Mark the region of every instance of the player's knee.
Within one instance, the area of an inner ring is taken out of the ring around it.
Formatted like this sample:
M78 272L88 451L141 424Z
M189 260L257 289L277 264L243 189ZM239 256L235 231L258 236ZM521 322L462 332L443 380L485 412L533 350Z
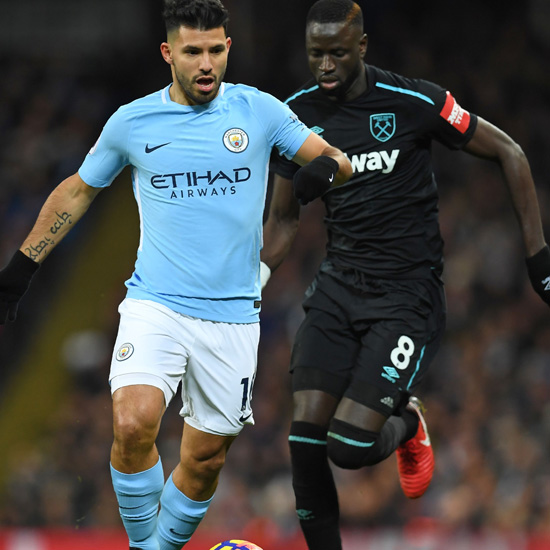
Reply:
M154 445L158 432L160 419L159 414L155 411L150 410L146 407L140 407L126 406L119 402L113 409L113 429L115 442L122 453L129 454L150 448Z
M115 444L119 454L131 456L136 453L147 452L154 444L155 440L154 431L145 426L137 419L128 415L115 415L113 424Z
M379 434L375 432L364 430L342 421L334 419L331 422L327 439L327 452L329 457L334 464L345 469L356 469L376 463L374 450Z

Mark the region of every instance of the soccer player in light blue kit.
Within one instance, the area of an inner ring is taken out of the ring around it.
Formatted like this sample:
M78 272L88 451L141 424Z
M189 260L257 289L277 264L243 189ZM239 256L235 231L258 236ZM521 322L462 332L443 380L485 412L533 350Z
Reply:
M61 183L48 198L30 234L0 276L0 323L15 319L17 305L39 265L89 207L96 195L111 183L125 166L131 166L133 188L139 212L141 234L134 273L127 282L128 292L119 309L121 318L111 366L110 381L113 398L114 441L111 453L111 476L131 548L143 550L179 550L190 538L212 500L227 451L244 424L253 424L250 400L256 370L261 286L270 273L266 265L261 269L262 226L269 158L273 147L302 166L294 180L296 196L306 202L351 177L351 166L343 154L306 128L288 108L273 97L248 86L223 83L231 40L227 35L228 14L219 0L175 0L164 7L168 40L161 45L162 58L171 66L172 83L162 90L123 106L111 117L78 172ZM181 380L184 424L180 462L166 481L155 442L163 415Z

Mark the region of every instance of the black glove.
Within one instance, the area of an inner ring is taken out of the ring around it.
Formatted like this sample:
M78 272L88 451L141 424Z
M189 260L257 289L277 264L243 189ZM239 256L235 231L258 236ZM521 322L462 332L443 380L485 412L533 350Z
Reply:
M17 251L14 255L9 263L4 269L0 271L0 325L6 323L6 321L15 321L18 307L18 303L29 287L32 277L39 267L38 263L33 261L20 251Z
M293 180L294 194L301 204L305 205L323 194L330 188L333 183L339 168L338 162L330 157L324 155L315 158L310 162L299 169L295 174Z
M533 256L526 259L526 262L529 276L532 285L534 289L549 306L550 304L550 249L547 244L543 249Z

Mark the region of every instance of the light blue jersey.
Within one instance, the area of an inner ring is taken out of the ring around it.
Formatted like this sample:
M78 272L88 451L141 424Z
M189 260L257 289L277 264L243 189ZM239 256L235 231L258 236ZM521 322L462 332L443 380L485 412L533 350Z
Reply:
M152 300L163 304L175 311L206 320L236 323L258 322L261 296L259 270L263 215L267 186L269 157L274 146L289 159L293 158L310 133L289 108L275 98L252 87L223 83L216 99L202 106L184 106L170 100L169 87L121 107L107 122L100 137L79 169L79 175L89 186L108 187L125 166L131 165L133 188L139 211L141 233L134 273L126 283L129 298Z

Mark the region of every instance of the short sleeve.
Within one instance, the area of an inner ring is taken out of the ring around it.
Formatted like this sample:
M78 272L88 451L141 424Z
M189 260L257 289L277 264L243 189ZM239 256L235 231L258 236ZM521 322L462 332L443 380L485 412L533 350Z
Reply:
M110 186L112 182L125 166L129 164L127 147L131 124L122 107L112 115L105 125L98 139L87 155L78 172L83 181L91 186L100 188Z
M296 114L286 105L274 97L263 92L260 96L259 104L255 106L255 111L265 129L272 147L276 147L280 154L285 156L289 160L294 157L311 132L307 126L301 122Z
M434 84L424 81L419 81L419 89L425 94L433 99L433 108L430 109L430 116L426 117L428 122L428 132L431 138L443 144L452 149L459 149L465 146L467 142L471 139L477 125L477 116L461 107L450 91L444 89Z

